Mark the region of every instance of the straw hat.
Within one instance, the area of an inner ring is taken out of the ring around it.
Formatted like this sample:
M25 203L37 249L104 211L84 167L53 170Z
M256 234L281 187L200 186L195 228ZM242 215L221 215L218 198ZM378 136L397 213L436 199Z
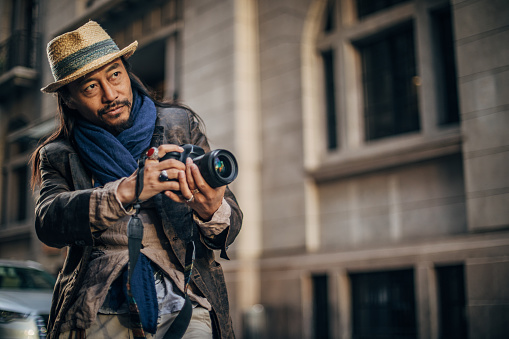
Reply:
M47 49L47 53L50 65L55 81L40 90L45 93L52 93L57 91L61 87L101 67L122 56L127 59L133 54L139 44L135 41L125 48L121 50L99 24L93 21L90 21L76 30L58 36L48 43Z

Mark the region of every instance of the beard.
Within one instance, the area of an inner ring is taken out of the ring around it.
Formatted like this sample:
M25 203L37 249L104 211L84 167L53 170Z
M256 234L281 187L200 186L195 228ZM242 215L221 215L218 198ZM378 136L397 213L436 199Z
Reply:
M109 110L118 106L126 106L129 112L129 116L127 120L120 121L113 123L108 123L103 120L104 123L102 127L109 132L115 136L119 134L125 130L131 128L133 125L133 121L134 119L131 111L132 105L130 101L126 99L127 100L117 100L98 111L98 115L101 119L105 113ZM121 112L113 117L113 120L120 118Z

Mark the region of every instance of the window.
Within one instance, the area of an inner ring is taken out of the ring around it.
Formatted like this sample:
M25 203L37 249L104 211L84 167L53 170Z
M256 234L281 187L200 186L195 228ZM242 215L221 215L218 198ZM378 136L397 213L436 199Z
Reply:
M435 60L436 66L435 71L437 80L437 94L439 98L439 124L444 125L459 122L459 116L458 93L456 79L457 79L455 63L454 40L452 29L452 24L451 11L449 5L447 7L437 10L431 12L432 27L435 44Z
M400 27L394 28L375 37L366 42L358 44L358 48L362 62L362 73L364 97L364 108L365 136L366 140L372 140L390 136L419 130L419 115L417 101L417 92L415 84L416 75L414 44L414 31L411 24L407 24Z
M302 85L303 90L304 138L306 153L305 165L311 175L318 179L331 179L379 168L404 164L411 157L412 161L427 160L438 154L457 152L461 143L459 126L458 83L455 61L455 42L450 0L317 0L315 7L311 7L303 38L303 45L315 47L302 49L303 70ZM317 17L321 22L315 23Z
M2 170L2 190L1 199L0 224L3 227L9 227L11 225L27 222L30 216L28 211L29 201L31 197L29 193L29 177L28 156L35 142L29 138L20 138L6 144L5 153L5 157ZM16 125L11 123L10 126Z
M464 272L464 268L461 264L457 266L450 266L440 267L436 268L438 281L439 315L439 338L456 339L468 339L466 314L465 295Z
M144 83L156 92L159 98L164 96L164 80L165 72L164 72L166 56L165 49L166 44L164 40L159 40L142 49L138 50L129 60L132 66L133 72L142 79Z
M330 315L329 311L329 307L328 276L324 274L313 275L312 279L313 285L313 338L318 339L326 339L330 338L330 324L329 319Z
M417 338L414 287L414 272L410 270L406 270L351 274L352 300L353 338L358 339L376 338L383 339L390 339Z
M27 166L21 166L13 169L13 182L14 190L12 190L14 197L11 197L14 204L13 209L15 211L14 220L19 221L24 221L27 216L27 193L29 185L28 184L28 170Z
M336 119L336 112L334 76L334 50L323 51L322 56L324 68L325 89L326 103L326 116L327 142L327 146L329 150L333 150L338 148L337 124Z
M110 34L120 47L127 45L136 40L140 43L137 50L129 60L133 72L149 87L154 90L158 98L178 99L180 94L181 38L180 30L183 18L183 9L182 0L163 0L156 6L146 6L141 2L132 2L125 9L125 19L117 19L123 16L117 13L114 20L106 20L100 23ZM134 17L131 13L136 13Z
M357 8L358 18L360 19L377 12L395 5L407 0L357 0Z
M50 274L45 271L28 267L0 266L0 289L19 290L53 290L55 279Z
M2 171L2 194L0 198L1 202L0 215L0 226L7 224L7 193L8 176L8 172L6 168L3 168Z
M32 0L18 0L8 4L1 5L11 12L1 16L4 21L2 23L6 36L2 37L2 41L0 44L0 76L6 73L17 67L22 67L33 70L37 69L38 65L38 53L40 37L37 28L36 20L37 14L37 2Z
M328 1L327 3L327 7L325 12L323 29L325 33L330 33L334 31L335 27L335 18L336 2L334 1Z

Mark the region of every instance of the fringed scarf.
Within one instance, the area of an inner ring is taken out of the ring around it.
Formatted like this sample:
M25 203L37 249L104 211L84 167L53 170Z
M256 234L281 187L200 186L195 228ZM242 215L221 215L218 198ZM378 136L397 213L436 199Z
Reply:
M84 119L77 119L74 135L80 156L86 167L91 171L95 181L101 185L129 176L137 169L137 161L145 150L149 148L154 129L157 115L155 105L152 100L133 91L133 106L131 112L132 126L115 136L101 127L95 125Z

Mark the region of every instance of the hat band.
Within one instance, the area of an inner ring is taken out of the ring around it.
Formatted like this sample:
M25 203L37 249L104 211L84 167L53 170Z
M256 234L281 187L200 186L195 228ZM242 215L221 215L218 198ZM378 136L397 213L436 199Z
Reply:
M56 81L60 80L98 59L109 54L115 53L120 51L118 47L112 39L106 39L86 47L66 57L52 66L52 71L55 77Z

